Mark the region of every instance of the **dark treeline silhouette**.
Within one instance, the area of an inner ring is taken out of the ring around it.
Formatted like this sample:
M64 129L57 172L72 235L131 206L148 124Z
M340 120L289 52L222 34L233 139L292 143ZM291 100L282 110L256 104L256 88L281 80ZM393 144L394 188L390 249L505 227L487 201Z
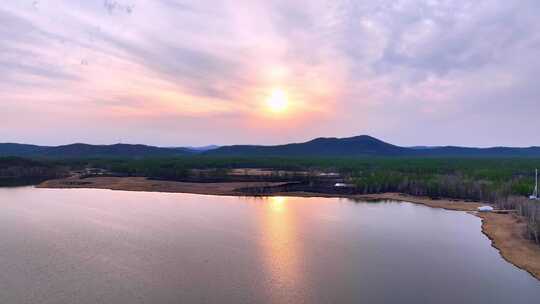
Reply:
M49 179L63 177L67 175L68 171L68 167L48 162L44 162L19 158L17 157L0 157L0 186L8 186L34 184Z

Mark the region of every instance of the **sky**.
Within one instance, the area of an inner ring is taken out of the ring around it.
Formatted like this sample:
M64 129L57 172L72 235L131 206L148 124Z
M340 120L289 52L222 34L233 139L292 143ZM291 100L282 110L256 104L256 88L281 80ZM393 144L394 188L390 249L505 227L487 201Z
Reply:
M136 143L164 146L194 146L212 144L274 144L305 141L317 137L344 137L368 134L397 145L527 146L540 145L540 87L538 78L540 65L540 0L411 1L289 0L244 1L168 0L10 0L0 3L0 141L52 145L80 142L97 144Z

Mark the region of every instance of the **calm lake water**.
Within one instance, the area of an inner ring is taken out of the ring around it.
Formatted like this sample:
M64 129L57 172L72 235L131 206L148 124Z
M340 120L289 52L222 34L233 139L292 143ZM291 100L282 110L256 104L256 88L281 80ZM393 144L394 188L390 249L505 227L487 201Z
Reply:
M328 303L539 303L540 282L503 260L481 232L479 219L466 213L441 210L407 203L388 202L380 203L353 202L345 199L310 198L272 198L264 199L99 190L56 190L24 188L0 188L0 303Z

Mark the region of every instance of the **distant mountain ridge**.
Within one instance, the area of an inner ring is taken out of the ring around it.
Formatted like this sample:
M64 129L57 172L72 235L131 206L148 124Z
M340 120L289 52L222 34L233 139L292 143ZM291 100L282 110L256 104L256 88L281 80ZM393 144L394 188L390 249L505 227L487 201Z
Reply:
M318 138L307 142L272 146L242 145L224 146L205 153L209 155L238 156L299 156L322 157L358 157L373 156L396 157L540 157L540 147L517 148L507 147L476 148L449 146L441 146L431 147L427 146L407 147L396 146L367 135L361 135L359 136L344 138Z
M56 146L42 146L8 143L0 144L0 156L12 156L42 158L89 158L94 157L98 158L111 157L127 157L132 158L155 157L163 157L187 155L194 153L190 149L184 148L165 148L143 145L124 144L104 145L94 145L78 143L68 145Z
M505 147L477 148L450 146L438 146L432 147L428 146L402 147L388 143L367 135L354 136L356 137L338 138L317 138L306 142L267 146L259 145L237 145L217 147L212 145L199 148L187 147L170 148L141 145L124 144L106 145L73 144L53 147L10 143L0 143L0 156L13 156L37 158L90 158L119 157L138 158L183 156L196 154L211 156L275 157L366 157L370 156L393 157L540 157L540 147L529 147L525 148Z

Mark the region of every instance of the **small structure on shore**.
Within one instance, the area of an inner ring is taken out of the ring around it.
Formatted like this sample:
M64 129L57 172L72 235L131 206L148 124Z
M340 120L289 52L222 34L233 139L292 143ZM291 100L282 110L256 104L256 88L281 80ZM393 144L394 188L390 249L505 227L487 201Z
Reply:
M340 174L335 172L331 172L327 173L328 172L321 172L323 173L319 173L318 176L323 177L339 177L340 175Z
M535 186L533 194L529 197L532 200L539 200L538 193L538 169L536 169L535 172Z
M338 182L334 184L334 187L341 188L353 187L354 185L344 183L340 182Z
M480 206L482 207L478 207L478 211L481 212L490 212L494 211L494 208L490 206Z

